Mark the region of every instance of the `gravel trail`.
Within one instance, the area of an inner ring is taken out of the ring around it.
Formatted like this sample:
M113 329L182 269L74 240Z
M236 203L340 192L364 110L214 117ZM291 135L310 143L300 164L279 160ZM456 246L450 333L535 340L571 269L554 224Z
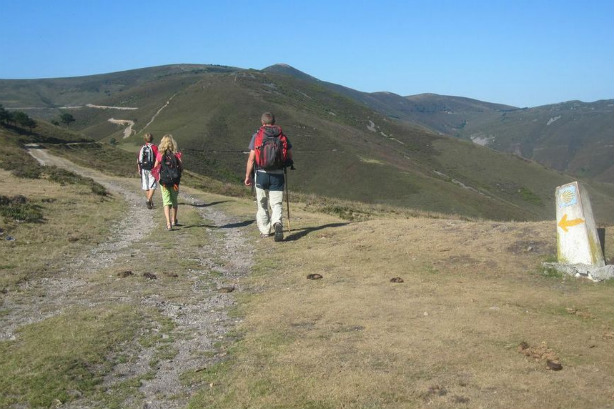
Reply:
M188 371L198 371L224 358L224 352L215 347L240 320L228 317L228 310L235 303L234 294L241 290L241 278L249 274L253 263L253 249L244 236L244 230L251 223L233 218L211 205L192 195L180 192L180 203L195 207L202 219L208 245L206 251L198 251L183 244L180 235L176 235L183 256L196 261L200 268L187 270L182 278L191 284L181 296L168 299L162 293L142 295L140 300L134 300L134 296L113 290L90 299L84 298L82 294L96 293L87 289L95 284L89 281L87 275L103 269L121 268L121 263L138 252L143 257L142 242L159 221L154 214L163 211L159 207L152 211L146 209L144 196L138 185L138 180L113 177L82 167L35 146L29 146L29 153L43 165L54 165L93 179L114 195L120 195L126 204L125 216L113 226L111 236L74 260L68 260L57 276L27 283L45 296L32 300L7 299L5 304L9 313L1 319L0 339L12 339L18 327L59 314L67 308L77 306L93 306L111 299L139 304L158 311L174 322L172 349L177 352L172 358L160 361L154 369L155 375L142 380L139 393L125 401L125 407L171 409L185 407L194 390L180 382L180 375ZM117 364L105 380L104 386L110 388L130 377L137 377L153 371L150 363L156 352L154 347L133 351L139 358L129 363ZM67 408L87 408L95 406L95 402L89 402L83 397L61 406ZM215 278L208 273L216 271ZM202 284L206 278L206 286Z

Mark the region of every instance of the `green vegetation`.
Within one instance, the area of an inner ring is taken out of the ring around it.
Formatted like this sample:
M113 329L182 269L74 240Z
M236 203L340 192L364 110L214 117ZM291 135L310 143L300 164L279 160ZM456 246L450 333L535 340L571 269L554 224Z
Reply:
M21 111L16 111L12 112L7 110L0 104L0 125L7 127L11 126L15 127L19 127L23 129L27 128L30 133L37 125L36 121L28 116L27 114Z
M0 362L0 389L4 390L0 398L0 406L7 407L20 403L27 403L33 408L48 407L66 402L84 394L93 395L114 363L109 357L117 354L125 344L137 336L143 319L143 313L127 305L88 309L74 309L66 311L62 314L22 328L16 341L0 342L0 354L3 358Z
M41 210L41 206L31 203L30 203L26 197L20 195L11 197L0 195L0 216L4 217L5 221L14 222L38 223L43 221L43 214Z
M272 110L294 146L297 171L290 174L291 191L377 205L389 205L427 212L457 214L467 217L503 220L542 220L553 218L553 194L555 187L572 179L522 159L430 132L409 123L420 123L445 134L449 132L435 127L439 123L464 139L476 132L476 127L497 123L497 142L499 132L510 127L527 131L526 124L548 124L547 109L524 110L462 98L428 95L405 98L387 93L367 94L319 81L288 67L275 66L263 71L200 65L173 65L96 76L57 80L0 81L0 95L28 106L46 106L43 117L57 118L64 113L72 115L71 129L104 143L100 145L60 145L55 149L73 160L83 160L85 151L100 170L122 176L136 176L131 156L117 151L136 152L145 132L151 132L158 141L166 133L172 133L185 155L186 168L197 178L205 177L194 186L212 186L220 193L241 195L248 140L258 126L261 112ZM597 221L609 222L614 214L614 196L606 184L591 184ZM610 161L606 148L595 163L587 164L589 157L583 145L593 145L592 139L574 140L573 155L584 158L580 167L586 175L597 175ZM125 126L109 123L110 111L84 106L88 103L121 108L112 117L134 122L132 137L124 137ZM567 107L600 124L600 114L610 109L603 104L593 106L599 113L591 116L589 107L579 106ZM539 148L540 144L516 138L515 142L524 149ZM80 109L59 111L55 106L84 104ZM564 115L548 128L567 123ZM532 129L525 138L534 138L537 131Z
M88 186L94 194L104 196L108 194L105 188L91 179L80 176L72 172L52 166L41 167L37 161L27 154L25 150L18 145L17 140L12 139L11 133L5 133L4 135L0 134L0 141L4 142L5 150L11 154L6 155L0 159L0 168L10 171L15 177L33 179L46 178L61 185L70 184L79 184Z
M75 119L72 114L68 113L62 113L59 118L60 122L68 126L72 123L75 122Z
M270 241L258 239L253 221L255 206L246 186L218 181L188 170L180 199L182 228L166 233L161 210L151 213L155 224L150 232L102 255L98 266L82 265L111 238L127 211L120 195L99 196L69 172L44 169L39 178L21 178L1 169L0 191L15 195L0 197L0 203L36 205L43 216L41 223L3 223L4 234L17 238L0 246L0 289L6 333L15 336L0 340L0 406L43 408L66 405L107 408L144 407L146 398L175 399L193 408L350 408L449 407L534 408L537 401L549 407L607 407L613 392L613 363L602 356L614 346L612 286L534 272L556 252L551 221L523 223L473 219L420 211L386 203L372 204L291 191L292 230L273 252ZM530 200L543 182L533 180L534 168L523 170L520 159L505 155L490 156L469 144L454 145L459 162L448 162L446 146L434 145L442 164L432 183L442 190L478 180L481 191L536 211L542 204ZM134 144L123 142L120 150L106 144L46 144L57 154L115 175L127 174L120 182L138 189L134 166ZM212 347L182 350L200 365L175 371L185 389L175 396L152 395L146 388L159 379L162 368L175 367L182 347L194 345L218 318L234 330L214 332ZM17 166L9 157L23 154L19 132L3 131L0 136L9 153L2 162ZM232 285L235 303L227 321L218 306L221 285ZM211 318L205 326L178 327L198 315L193 311L211 297L216 307L199 312ZM517 351L522 343L562 362L562 371L548 370L545 355L531 357ZM244 253L254 257L249 276L239 275L231 260ZM411 180L409 194L434 196L426 182ZM362 177L388 164L366 162L367 172L354 169L364 162L358 161L347 169ZM454 189L459 207L473 195L468 188ZM497 169L512 168L523 184L513 182L497 173ZM612 257L612 227L607 227L607 257ZM244 248L227 238L240 235L250 244ZM219 223L207 219L218 211L226 216ZM222 196L211 193L212 189L234 193ZM314 272L324 276L319 280L306 279ZM473 156L478 163L459 165ZM290 183L298 179L298 171L290 174ZM479 179L485 168L495 171ZM37 314L20 314L28 307ZM99 177L120 181L101 172Z

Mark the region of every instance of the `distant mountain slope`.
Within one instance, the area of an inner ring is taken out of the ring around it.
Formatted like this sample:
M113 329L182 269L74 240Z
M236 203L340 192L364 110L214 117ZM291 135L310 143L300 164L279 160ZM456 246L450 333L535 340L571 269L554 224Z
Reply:
M576 101L502 113L478 124L468 124L459 134L463 137L477 141L497 150L510 152L530 158L557 170L614 184L614 100L587 103Z
M286 73L293 68L285 66L260 71L216 66L179 66L149 68L97 76L58 80L0 81L0 102L8 108L7 97L27 106L39 106L46 115L58 114L60 106L74 115L76 122L71 127L94 139L108 141L112 138L128 149L137 149L145 132L152 132L158 140L164 133L172 133L185 153L186 168L232 183L241 183L244 175L247 144L252 133L257 129L262 111L273 110L294 145L297 171L289 172L291 190L372 203L379 203L482 218L525 220L554 218L554 191L556 186L572 181L569 177L509 154L497 152L466 141L437 134L388 115L384 115L352 97L349 92L342 92L312 77ZM598 220L614 220L614 188L593 183L590 187ZM130 124L132 132L128 138L123 137L126 126L118 123ZM382 101L379 94L371 97L375 101Z
M614 100L600 101L589 103L574 101L532 108L518 109L501 105L489 104L463 98L428 94L406 98L416 103L417 111L424 111L405 116L405 119L422 124L441 133L470 140L475 143L535 160L551 168L578 176L604 182L614 183Z
M445 135L462 138L500 151L513 153L560 171L602 182L614 183L614 99L589 103L574 101L532 108L521 108L500 104L496 104L460 97L431 94L422 94L405 97L389 92L366 93L310 78L307 78L353 99L386 116L399 119ZM275 65L264 70L278 72L304 79L306 75L291 67Z
M78 77L31 80L0 80L0 103L7 109L23 110L39 117L50 118L58 114L59 110L83 106L114 96L121 92L152 81L162 80L169 77L206 72L224 72L236 70L230 67L203 65L170 65L104 74ZM128 105L130 101L121 101L119 105Z

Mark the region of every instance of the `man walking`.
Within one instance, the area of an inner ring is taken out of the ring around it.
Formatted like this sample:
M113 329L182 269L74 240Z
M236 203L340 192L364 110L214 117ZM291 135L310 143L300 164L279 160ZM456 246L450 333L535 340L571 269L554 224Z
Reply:
M140 148L137 161L137 168L141 178L142 190L145 190L146 200L146 205L148 209L153 209L153 200L152 200L157 184L155 177L152 175L152 171L158 152L157 146L152 143L153 139L153 134L147 133L144 137L145 144Z
M283 229L282 218L283 208L282 204L285 180L284 175L284 168L292 164L292 146L280 127L275 124L274 113L266 112L261 117L261 128L252 136L249 146L250 151L246 166L245 186L255 185L257 204L257 210L256 219L261 238L271 236L271 230L273 230L275 242L283 241ZM271 214L269 214L269 204L271 209Z

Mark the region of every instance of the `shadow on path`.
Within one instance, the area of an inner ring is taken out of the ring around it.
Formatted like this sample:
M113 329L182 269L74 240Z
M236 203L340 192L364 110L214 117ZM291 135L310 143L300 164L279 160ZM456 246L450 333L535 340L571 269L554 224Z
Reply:
M256 222L253 220L247 220L241 222L231 223L219 226L201 223L197 224L185 225L181 225L176 228L176 230L183 229L200 228L221 229L225 229L240 228L248 226Z
M294 241L298 240L315 231L327 228L332 228L341 227L349 225L349 221L344 223L333 223L315 227L310 227L301 229L297 231L294 231L289 235L285 237L284 241Z
M197 203L189 204L190 206L199 208L208 207L228 202L229 201L218 201L216 202L207 203L201 202L203 203Z
M253 220L246 220L241 222L231 223L217 227L221 229L239 228L248 226L256 222Z

